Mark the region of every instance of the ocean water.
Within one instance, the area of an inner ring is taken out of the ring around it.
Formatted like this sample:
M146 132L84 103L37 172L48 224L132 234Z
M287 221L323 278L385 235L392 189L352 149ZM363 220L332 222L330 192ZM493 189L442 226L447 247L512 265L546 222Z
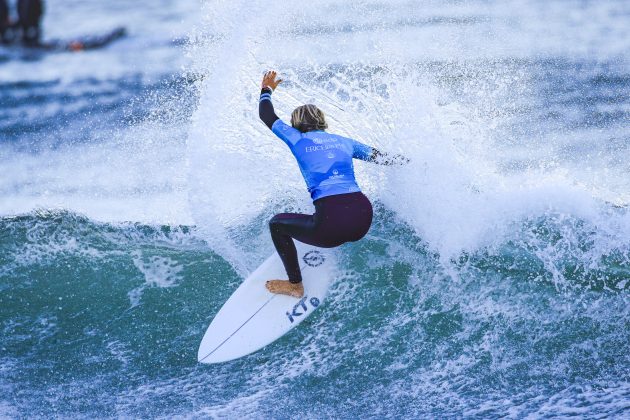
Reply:
M624 418L630 415L630 6L624 0L394 1L308 2L206 1L49 1L44 32L54 39L127 27L130 35L105 49L75 54L44 54L0 48L0 418ZM291 153L257 119L260 75L268 68L278 69L285 81L273 96L277 112L286 118L296 105L312 101L325 111L332 131L412 159L406 167L384 167L357 162L357 180L375 205L375 221L366 239L337 248L338 268L327 302L294 331L254 355L220 365L201 365L196 362L197 347L210 320L242 280L273 251L266 223L276 212L313 210Z

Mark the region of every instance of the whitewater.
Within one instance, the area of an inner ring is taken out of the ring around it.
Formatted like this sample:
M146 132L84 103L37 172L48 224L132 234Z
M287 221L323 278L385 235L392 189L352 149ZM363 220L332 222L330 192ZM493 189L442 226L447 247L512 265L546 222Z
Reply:
M294 418L566 418L622 418L630 415L630 7L622 0L588 1L314 1L308 2L210 1L186 4L88 0L75 5L49 4L45 33L58 38L125 25L131 35L101 51L39 55L0 48L0 417L15 418ZM294 157L257 117L261 75L270 68L279 71L284 81L273 96L277 114L286 121L294 107L311 102L324 109L331 131L410 159L409 165L391 168L356 161L357 182L375 205L374 225L363 240L336 248L337 270L327 302L293 332L253 355L221 365L198 365L195 355L206 326L241 281L274 251L266 224L274 214L287 211L312 212L313 208Z

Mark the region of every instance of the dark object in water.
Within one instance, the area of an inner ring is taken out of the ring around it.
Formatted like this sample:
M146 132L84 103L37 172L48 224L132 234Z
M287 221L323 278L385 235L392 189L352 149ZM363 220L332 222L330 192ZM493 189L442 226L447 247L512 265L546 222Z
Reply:
M22 43L18 41L8 42L5 41L3 46L8 49L16 49L24 51L42 52L47 51L68 51L75 52L102 48L121 38L125 37L127 33L126 27L119 27L107 33L100 35L90 35L68 40L53 40L35 43L36 44Z
M9 17L9 10L8 5L6 0L0 0L0 42L4 43L8 42L13 39L12 35L11 24Z
M102 48L119 39L127 35L126 28L122 27L119 27L108 33L101 35L96 35L86 36L71 40L55 40L37 44L29 47L30 48L59 51L72 51L74 52Z
M17 5L18 21L16 25L21 31L21 41L26 46L36 46L40 43L42 32L40 23L44 12L44 6L41 0L18 0Z

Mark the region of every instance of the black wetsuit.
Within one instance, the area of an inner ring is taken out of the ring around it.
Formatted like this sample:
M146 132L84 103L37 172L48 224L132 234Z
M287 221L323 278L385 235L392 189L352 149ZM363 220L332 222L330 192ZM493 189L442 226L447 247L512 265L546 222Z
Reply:
M43 4L42 0L18 0L17 7L19 21L17 21L22 33L22 43L27 46L37 46L40 44L41 34L41 30L40 23L44 10Z
M278 214L271 219L269 223L272 239L275 247L282 260L289 279L293 283L298 283L302 281L297 252L292 238L304 243L319 247L328 248L336 247L345 243L359 240L367 234L371 225L373 216L372 205L366 196L360 192L327 196L314 201L315 214L311 215L291 213L284 213Z
M360 191L354 179L354 171L351 163L353 158L371 161L376 150L353 140L319 131L301 133L283 123L275 113L271 100L271 89L262 89L259 105L259 115L263 122L277 135L286 142L297 159L314 201L315 211L313 215L289 213L277 214L269 223L272 239L277 251L283 262L289 279L294 284L302 281L297 252L293 239L315 246L327 248L335 247L347 242L356 241L365 236L371 225L373 215L371 202Z

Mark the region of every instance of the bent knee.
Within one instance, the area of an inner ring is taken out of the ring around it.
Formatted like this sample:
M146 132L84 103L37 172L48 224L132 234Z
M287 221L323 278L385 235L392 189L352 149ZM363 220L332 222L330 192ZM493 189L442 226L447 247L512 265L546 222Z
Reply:
M287 224L287 220L288 218L286 214L277 214L269 220L268 224L270 231L275 232L281 232Z
M274 216L273 218L269 220L268 224L269 228L271 231L275 231L279 230L281 224L279 218L278 220L277 216Z

